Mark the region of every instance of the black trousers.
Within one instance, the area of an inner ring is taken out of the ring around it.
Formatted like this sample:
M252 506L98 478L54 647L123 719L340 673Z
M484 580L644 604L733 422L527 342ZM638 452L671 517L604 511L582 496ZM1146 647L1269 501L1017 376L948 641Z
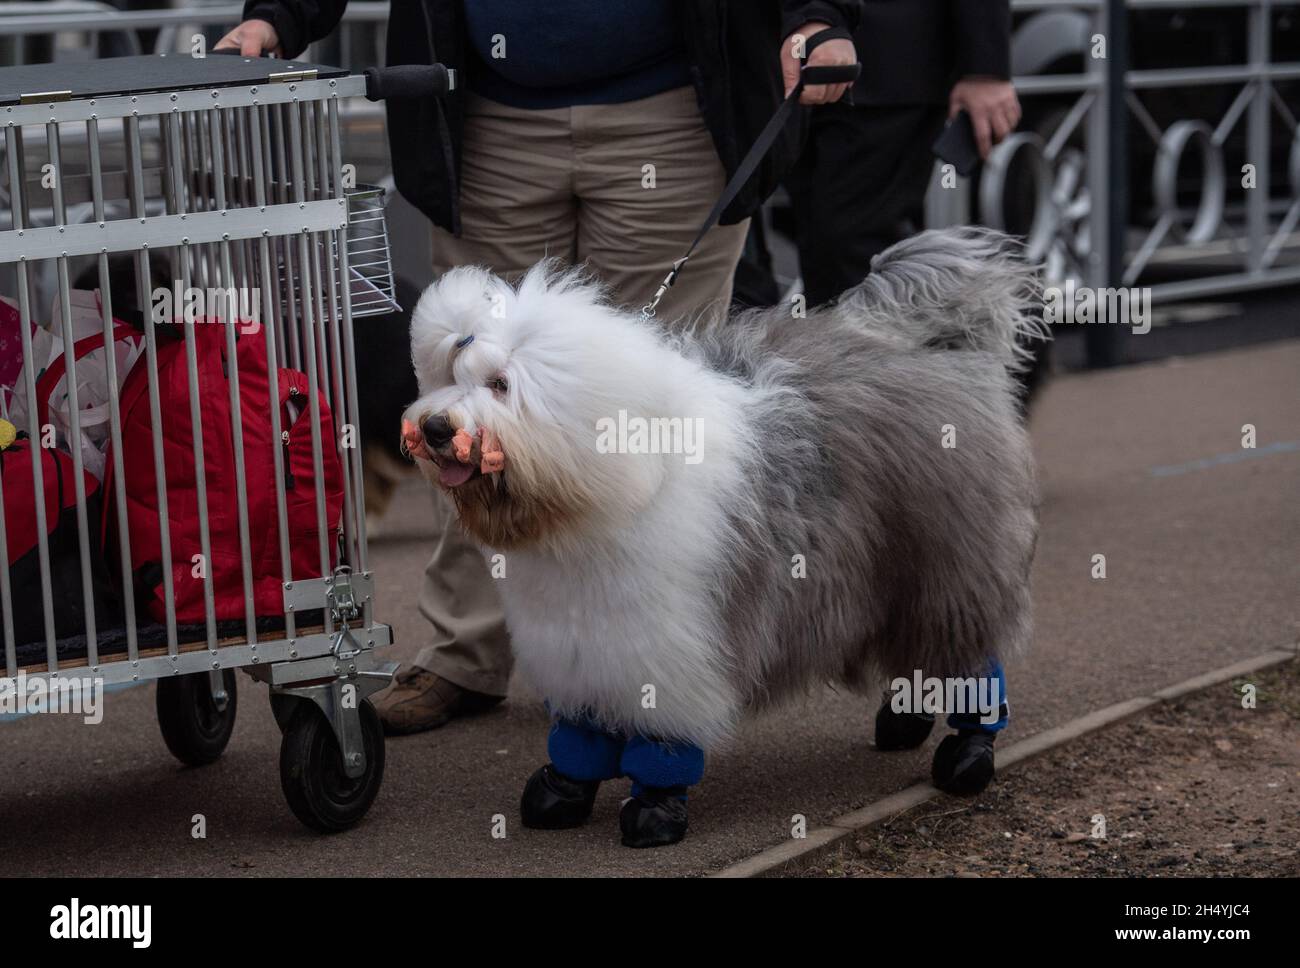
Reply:
M923 204L935 160L931 147L943 126L946 113L941 105L857 106L840 103L815 108L811 113L809 136L802 155L785 181L793 206L796 239L807 302L810 307L829 301L862 281L870 270L871 259L886 248L924 227Z

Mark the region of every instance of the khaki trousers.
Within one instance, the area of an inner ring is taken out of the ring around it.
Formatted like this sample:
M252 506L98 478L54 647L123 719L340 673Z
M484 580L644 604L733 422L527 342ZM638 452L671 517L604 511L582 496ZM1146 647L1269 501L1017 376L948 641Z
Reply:
M470 95L467 111L460 192L462 238L434 228L433 258L436 275L460 265L477 263L513 280L546 256L570 263L584 263L614 294L616 302L634 310L647 303L673 262L684 252L725 185L725 176L690 86L629 103L546 110L517 109ZM420 611L433 627L433 641L416 657L415 664L469 690L504 696L513 664L502 608L486 561L457 525L451 501L435 493L438 538L420 596ZM666 323L726 312L748 221L711 230L658 308L657 318Z

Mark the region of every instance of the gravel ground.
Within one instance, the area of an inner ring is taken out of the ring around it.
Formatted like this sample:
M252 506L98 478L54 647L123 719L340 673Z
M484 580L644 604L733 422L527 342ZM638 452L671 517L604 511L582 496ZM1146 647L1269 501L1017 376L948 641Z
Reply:
M1137 718L1089 736L1001 775L991 788L971 803L943 796L863 832L855 842L803 872L810 877L946 877L1019 876L1152 877L1159 876L1300 877L1300 662L1293 663L1162 705ZM1242 709L1243 686L1249 681L1257 688L1255 709Z

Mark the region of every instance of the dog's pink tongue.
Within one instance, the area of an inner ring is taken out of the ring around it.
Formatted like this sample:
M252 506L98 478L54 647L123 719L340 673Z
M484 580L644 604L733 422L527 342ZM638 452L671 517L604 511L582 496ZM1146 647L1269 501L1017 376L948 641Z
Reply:
M439 482L445 487L456 487L466 482L474 472L475 468L472 464L453 463L449 462L439 467Z

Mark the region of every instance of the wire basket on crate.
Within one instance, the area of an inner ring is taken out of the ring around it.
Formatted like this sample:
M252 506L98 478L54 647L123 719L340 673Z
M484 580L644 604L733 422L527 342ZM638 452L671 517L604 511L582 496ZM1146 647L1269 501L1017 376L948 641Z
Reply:
M382 96L385 74L353 76L335 68L231 56L157 57L0 69L4 188L9 230L0 230L0 279L23 358L9 408L19 435L0 433L0 605L5 675L107 684L158 679L158 715L168 747L186 763L207 763L221 754L233 728L238 667L267 684L282 738L281 783L295 815L319 831L343 830L364 816L383 778L383 738L368 695L388 682L394 665L374 658L392 631L375 620L367 556L359 450L348 444L359 413L351 331L354 316L392 310L393 282L381 190L345 188L340 145L340 103L353 95ZM431 97L450 90L455 74L437 66L397 72L402 94Z

